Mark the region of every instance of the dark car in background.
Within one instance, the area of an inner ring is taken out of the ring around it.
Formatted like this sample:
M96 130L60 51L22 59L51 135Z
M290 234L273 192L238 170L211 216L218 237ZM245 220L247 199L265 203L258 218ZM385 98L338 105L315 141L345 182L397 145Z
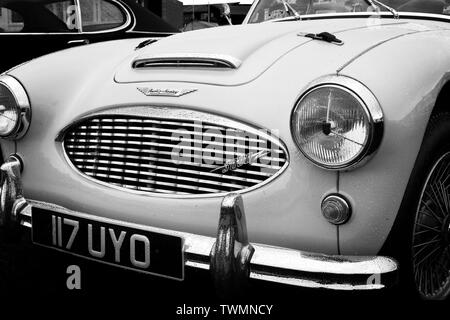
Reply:
M0 0L0 43L3 48L0 61L0 72L31 59L51 52L80 45L116 39L140 37L158 38L177 32L175 28L148 10L137 4L135 0Z

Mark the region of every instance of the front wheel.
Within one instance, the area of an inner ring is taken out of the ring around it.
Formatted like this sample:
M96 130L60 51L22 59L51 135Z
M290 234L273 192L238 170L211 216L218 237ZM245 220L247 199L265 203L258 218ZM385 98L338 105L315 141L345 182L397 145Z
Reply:
M442 299L448 297L450 290L450 150L441 155L433 165L427 176L426 180L421 193L414 220L411 245L412 266L415 285L418 292L422 298L429 299Z
M429 300L446 299L450 293L450 113L436 114L431 118L404 197L394 232L394 241L390 242L390 246L395 247L396 255L400 261L401 282L402 286L417 293L423 299Z

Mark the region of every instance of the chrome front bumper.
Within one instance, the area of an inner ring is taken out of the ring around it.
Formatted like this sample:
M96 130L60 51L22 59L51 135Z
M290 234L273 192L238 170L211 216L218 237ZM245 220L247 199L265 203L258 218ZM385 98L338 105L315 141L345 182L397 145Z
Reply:
M297 250L252 243L248 241L243 200L239 194L229 194L223 198L216 238L144 226L149 231L179 236L184 239L185 266L209 270L219 294L227 295L237 291L250 279L262 280L303 287L342 290L367 290L380 289L391 286L397 282L398 264L394 259L378 256L336 256L305 252ZM31 228L31 207L53 210L75 216L86 216L86 214L72 211L56 205L23 198L22 185L20 177L21 167L20 159L13 156L1 166L0 226L15 230L19 225Z

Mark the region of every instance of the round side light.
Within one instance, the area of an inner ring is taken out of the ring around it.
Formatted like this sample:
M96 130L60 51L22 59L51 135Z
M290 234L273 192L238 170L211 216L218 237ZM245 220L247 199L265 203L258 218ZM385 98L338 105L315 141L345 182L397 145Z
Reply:
M337 194L333 194L327 196L322 202L321 207L322 213L326 220L331 223L335 225L341 225L346 223L350 219L351 215L351 206L349 202L346 198L341 195Z

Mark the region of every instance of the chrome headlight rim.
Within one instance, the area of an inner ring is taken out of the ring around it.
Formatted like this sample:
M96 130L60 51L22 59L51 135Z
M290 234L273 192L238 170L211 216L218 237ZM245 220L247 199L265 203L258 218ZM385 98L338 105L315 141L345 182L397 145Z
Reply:
M323 169L334 171L349 171L360 167L369 161L378 149L381 143L384 131L384 115L380 103L373 93L364 85L360 82L350 77L339 75L330 75L320 78L310 83L304 90L297 100L291 114L290 125L292 138L299 151L313 164ZM295 124L295 117L296 111L299 107L304 99L311 93L321 88L336 88L345 91L351 95L359 102L368 119L369 131L367 142L359 154L355 157L346 162L335 165L331 165L319 162L308 155L303 149L296 133Z
M4 75L0 75L0 84L6 87L10 92L14 98L16 102L17 106L19 110L19 115L18 120L13 130L9 134L5 135L0 135L1 139L17 140L23 137L26 133L30 125L31 119L31 107L28 95L23 86L17 79L7 74L2 74Z

